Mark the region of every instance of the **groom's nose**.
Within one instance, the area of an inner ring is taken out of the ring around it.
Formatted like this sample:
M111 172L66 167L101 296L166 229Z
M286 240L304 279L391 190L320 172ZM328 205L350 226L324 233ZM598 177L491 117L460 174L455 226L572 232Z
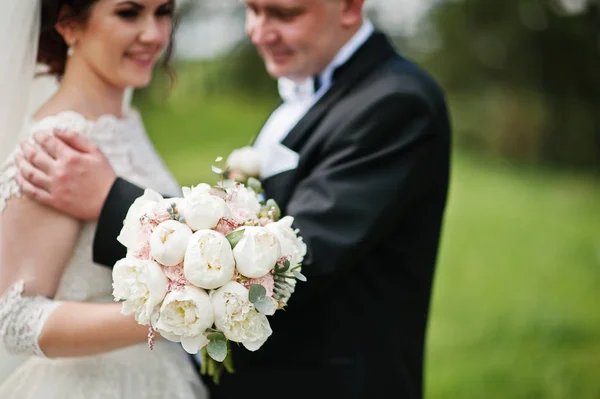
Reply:
M278 36L277 32L274 26L263 16L254 15L249 17L248 18L246 24L247 33L251 40L254 45L259 45L272 44L277 40Z

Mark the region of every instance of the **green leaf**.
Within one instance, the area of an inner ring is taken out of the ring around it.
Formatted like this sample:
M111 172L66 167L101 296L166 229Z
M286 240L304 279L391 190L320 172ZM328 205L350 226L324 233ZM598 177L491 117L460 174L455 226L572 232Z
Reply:
M226 341L226 339L223 333L221 332L212 332L208 334L207 333L207 338L211 341L217 341L221 340L222 341Z
M268 316L273 315L276 309L276 305L272 299L266 296L254 303L255 306L257 310L263 314Z
M226 341L218 340L210 341L207 347L207 352L211 358L218 362L222 362L226 358L227 354L227 345Z
M233 357L230 348L228 351L228 354L226 358L223 363L224 366L227 372L231 374L235 373L234 365L233 361Z
M232 249L236 248L235 247L239 242L243 236L245 229L240 229L242 230L238 230L234 231L226 236L226 237L230 244Z
M282 274L286 272L288 270L289 266L289 262L287 261L281 265L281 267L278 263L275 267L275 270L276 274ZM287 262L287 266L286 263L286 262Z
M201 364L201 370L200 370L202 375L206 375L208 371L208 367L209 357L206 347L201 349L201 361L200 366Z
M213 376L215 371L215 366L216 362L209 356L207 360L207 371L208 375ZM207 353L208 355L208 351L207 349Z
M249 177L247 181L247 186L252 189L255 193L259 194L263 192L263 190L261 182L257 179L253 177Z
M275 200L271 199L268 199L266 203L266 206L270 211L273 207L275 211L273 218L276 222L277 221L280 219L281 215L281 211L278 205Z
M293 273L296 278L300 281L305 282L308 280L306 278L300 271L296 270Z
M249 299L251 303L255 304L266 296L266 290L262 285L258 284L252 284L250 285L249 294Z

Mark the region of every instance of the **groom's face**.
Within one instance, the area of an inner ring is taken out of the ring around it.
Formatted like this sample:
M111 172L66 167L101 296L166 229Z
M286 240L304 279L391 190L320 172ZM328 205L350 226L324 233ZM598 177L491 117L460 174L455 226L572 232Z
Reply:
M247 33L263 59L270 75L276 78L285 77L295 80L301 80L321 72L331 61L343 44L349 39L348 32L361 21L363 0L244 0L247 6L246 17L246 27Z

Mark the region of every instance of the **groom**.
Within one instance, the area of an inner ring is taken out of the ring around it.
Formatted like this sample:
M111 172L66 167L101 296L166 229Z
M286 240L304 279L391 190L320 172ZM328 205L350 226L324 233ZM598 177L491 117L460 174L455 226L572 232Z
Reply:
M292 215L309 249L302 269L309 281L298 285L289 310L272 316L273 335L257 353L234 348L235 374L224 376L220 386L211 385L212 398L360 398L375 397L422 398L424 348L430 296L448 187L450 147L450 130L444 95L429 75L395 51L388 38L363 19L363 0L247 0L246 30L278 85L284 102L273 112L254 145L264 153L261 175L267 196L276 200L285 214ZM116 177L108 162L94 145L73 134L66 133L37 140L55 160L52 165L39 165L29 153L31 170L22 170L23 191L31 197L81 219L98 220L93 254L95 261L111 267L125 252L116 239L128 208L144 190Z

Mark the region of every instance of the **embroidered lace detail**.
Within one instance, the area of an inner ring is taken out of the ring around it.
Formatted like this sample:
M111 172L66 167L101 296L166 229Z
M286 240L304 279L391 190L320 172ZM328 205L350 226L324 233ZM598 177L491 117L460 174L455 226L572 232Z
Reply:
M0 214L6 207L6 203L10 197L20 197L20 188L15 179L16 179L17 170L15 166L14 161L13 154L0 168Z
M79 113L72 111L67 111L38 120L31 121L21 134L20 141L29 139L32 144L36 145L31 136L37 132L51 133L55 130L72 130L88 137L98 145L111 163L117 174L139 185L160 186L169 193L176 195L179 191L179 187L158 156L147 137L138 113L130 109L122 120L113 115L104 115L94 121L88 120ZM20 149L16 148L0 167L0 214L5 209L8 201L12 197L21 197L20 188L16 181L17 170L14 157ZM158 167L159 171L154 170Z
M43 399L50 398L73 399L141 398L156 399L206 399L208 395L189 358L180 345L159 339L151 352L146 343L94 356L51 359L43 358L37 342L37 331L43 324L45 312L49 313L49 299L22 297L23 285L19 281L0 300L0 370L4 365L2 358L2 340L13 351L35 353L5 381L0 384L0 398L18 398ZM107 116L91 122L74 112L67 112L32 123L19 140L26 139L36 132L57 129L73 129L93 140L107 157L118 175L144 188L151 188L166 195L181 195L177 182L170 173L150 142L138 114L132 110L123 119ZM86 222L82 226L80 235L62 277L54 301L105 302L113 303L111 269L92 263L92 249L96 223ZM0 200L4 206L9 198L18 196L19 190L15 180L14 153L0 169Z
M21 280L11 286L5 295L0 298L0 334L5 346L10 353L17 354L24 354L45 357L45 356L38 343L38 339L47 318L50 314L60 303L44 297L23 297L24 282Z

